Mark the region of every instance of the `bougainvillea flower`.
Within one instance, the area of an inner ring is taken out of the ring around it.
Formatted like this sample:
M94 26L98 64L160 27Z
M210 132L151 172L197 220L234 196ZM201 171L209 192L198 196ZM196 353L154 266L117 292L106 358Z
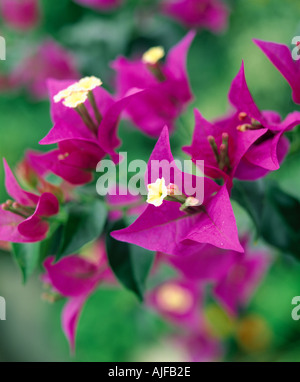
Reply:
M121 4L122 0L73 0L76 2L84 6L99 10L103 11L112 9L117 7Z
M46 192L51 193L56 196L59 202L63 202L70 199L70 185L66 182L62 182L58 185L49 182L39 174L38 161L38 157L37 152L29 150L26 153L23 159L17 164L16 169L16 173L17 177L21 184L30 189L34 192L38 192L38 194L42 194ZM33 158L30 158L32 154Z
M64 332L70 344L71 349L74 351L76 331L80 314L85 303L89 296L96 290L100 283L105 282L113 283L114 279L112 273L108 265L103 241L93 244L92 249L94 255L94 259L89 256L72 255L64 258L56 263L54 257L49 257L45 260L44 265L47 273L41 277L45 283L50 284L54 291L69 299L64 308L62 315L62 324ZM44 297L51 301L51 293Z
M1 205L0 216L0 240L12 242L34 242L44 240L49 229L49 223L46 219L57 214L59 210L59 204L57 198L52 194L48 192L43 193L39 196L23 190L19 185L5 160L4 159L5 177L5 184L7 192L13 200L9 200Z
M220 32L226 28L229 14L228 9L222 1L218 0L164 0L162 3L162 12L190 28L203 28L208 29L214 32Z
M39 21L40 17L40 10L38 0L0 0L0 9L1 15L5 23L11 27L15 29L22 30L27 30L32 28L36 26Z
M142 203L143 199L140 195L133 195L124 187L119 185L113 190L109 191L106 197L106 202L109 208L109 220L116 220L121 219L124 211L126 211L126 216L130 216L139 215L143 212L146 207L145 203Z
M129 105L126 109L128 115L135 125L145 133L151 136L158 137L164 125L166 125L172 130L176 119L182 112L186 106L192 99L186 68L186 61L188 50L194 37L195 33L191 31L186 37L169 51L165 63L158 62L163 56L163 51L161 47L152 48L140 59L131 61L124 57L117 58L112 64L117 74L116 80L117 92L120 97L124 96L131 88L147 89L152 90L139 96L134 104Z
M115 162L119 162L119 156L114 150L121 144L117 134L117 128L120 115L126 105L138 95L139 91L133 91L117 102L106 90L99 86L100 82L94 77L88 77L78 82L70 81L59 81L53 80L49 81L49 86L51 102L51 112L54 125L46 137L41 140L39 144L58 144L58 148L48 153L39 155L38 162L39 171L43 174L48 171L55 173L72 184L79 185L92 181L92 171L95 171L97 163L108 153ZM84 93L84 102L78 102L77 93ZM91 86L90 90L83 90L87 83ZM92 103L90 96L91 90L93 94ZM98 83L94 89L94 82ZM34 159L31 154L32 163Z
M291 129L300 123L300 112L290 113L283 122L279 114L271 111L259 111L248 89L242 64L240 71L233 81L229 93L229 100L236 110L229 116L212 123L204 119L199 112L195 111L196 124L191 146L182 149L191 156L192 160L205 159L205 173L209 176L215 178L223 177L227 181L235 177L245 180L257 179L270 171L278 169L288 150L289 144L283 133ZM232 183L228 181L229 189Z
M238 309L246 305L265 274L270 264L271 260L269 254L265 251L261 250L251 251L248 246L248 238L243 238L242 243L245 250L244 255L236 257L236 260L229 269L227 273L217 284L214 289L214 294L223 306L227 309L229 313L237 314Z
M97 163L105 156L105 152L98 146L89 142L77 140L68 140L58 143L58 148L47 153L33 152L27 153L31 164L41 176L45 176L49 171L59 176L68 182L74 185L78 185L85 184L91 181L93 178L92 172L95 171Z
M300 104L300 63L299 59L295 60L292 56L292 53L289 48L285 45L272 42L263 41L259 40L254 40L255 43L263 52L288 82L292 90L292 96L295 103ZM293 49L299 49L299 46L297 46Z
M196 176L181 172L175 165L170 173L169 180L170 184L179 179L182 184L177 187L182 187L182 195L174 201L166 198L158 208L149 203L145 210L132 225L119 231L114 231L110 234L116 239L138 245L149 250L182 256L198 252L203 245L208 243L224 249L229 249L244 252L239 242L235 220L226 187L220 187L213 181L207 178L203 178L204 186L204 192L202 205L185 208L185 202L188 198L194 196L184 194L190 183L197 184ZM164 161L170 164L175 162L170 149L168 130L165 126L149 160L145 184L149 184L149 175L153 172L152 164L157 167L157 161Z
M77 71L75 61L71 54L59 45L54 40L46 40L30 55L23 60L14 70L11 75L11 82L17 86L23 86L27 88L34 97L38 99L45 98L47 95L47 81L49 78L53 79L62 80L75 79L79 78L79 72Z
M190 333L182 335L177 337L175 343L176 345L181 347L186 350L188 362L214 362L220 360L224 354L224 350L221 342L212 336L204 330L200 330L196 331L190 331Z
M188 256L170 256L172 255L159 254L159 260L168 263L178 271L181 276L191 281L208 282L214 282L218 281L224 277L229 269L235 263L238 256L243 256L243 254L232 251L226 251L209 245L205 245L200 251Z
M199 285L186 281L173 279L165 282L157 286L154 290L150 291L146 297L146 304L166 318L168 320L175 324L186 327L187 326L191 329L200 327L202 318L200 313L203 295L203 292Z

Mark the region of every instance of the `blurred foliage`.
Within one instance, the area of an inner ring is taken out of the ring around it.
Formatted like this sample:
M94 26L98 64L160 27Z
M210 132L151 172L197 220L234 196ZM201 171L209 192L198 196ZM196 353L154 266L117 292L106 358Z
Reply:
M155 359L155 354L163 359L175 359L176 351L167 346L165 354L157 351L161 346L161 337L173 330L160 318L148 312L139 304L131 293L124 290L99 290L88 300L80 321L77 339L77 352L75 357L71 358L59 324L62 301L50 306L41 300L41 282L32 276L25 288L13 262L5 252L0 252L0 294L7 297L7 321L0 324L0 360L29 361L62 360L85 361L124 361L138 359L137 354L147 354L147 359ZM193 108L197 106L206 118L216 118L228 110L227 94L232 79L237 72L243 58L245 62L246 75L249 87L260 109L274 109L283 115L300 108L292 103L290 89L286 82L252 42L253 37L290 44L292 37L299 34L300 1L296 0L255 0L249 1L235 0L228 1L232 9L228 30L219 36L206 31L199 32L191 48L188 60L188 69L195 100L181 119L171 142L175 155L184 157L179 147L190 142L193 129ZM116 13L102 14L80 6L69 0L42 0L43 20L35 31L24 34L13 31L0 24L1 34L5 36L7 43L7 62L0 61L0 72L9 71L35 46L47 36L51 36L74 54L81 73L99 75L108 89L113 89L113 72L106 64L120 54L132 56L154 45L163 45L168 49L187 32L174 22L159 15L147 14L142 10L146 2L151 10L151 1L131 0ZM260 317L263 321L257 320L257 331L246 345L243 335L243 328L247 321L240 322L227 340L229 351L227 359L236 361L251 360L300 361L300 323L291 319L291 299L300 293L300 265L286 254L280 256L273 250L274 264L243 316ZM47 132L51 126L48 100L36 102L25 92L0 95L0 153L12 166L18 162L28 148L46 150L37 143ZM299 128L288 135L291 142L291 151L281 168L267 177L277 182L281 188L300 200L300 132ZM148 159L155 141L145 137L128 123L123 121L120 131L121 138L126 138L121 149L128 152L128 159ZM241 208L233 204L239 225L247 228L251 224ZM262 347L255 347L255 336L260 330L271 333ZM0 198L4 200L3 169L0 165Z

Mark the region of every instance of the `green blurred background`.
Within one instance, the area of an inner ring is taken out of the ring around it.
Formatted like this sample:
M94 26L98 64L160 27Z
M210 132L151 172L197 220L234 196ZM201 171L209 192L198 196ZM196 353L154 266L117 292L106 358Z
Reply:
M0 361L100 361L181 360L183 355L164 338L175 330L157 316L138 304L134 296L122 289L100 289L88 300L79 323L76 356L70 357L67 343L61 330L60 317L63 301L50 305L41 299L42 285L37 275L32 276L26 286L22 285L21 276L11 257L4 253L0 255L0 295L5 297L7 302L7 321L0 321ZM228 108L227 95L231 81L237 72L243 58L249 87L260 109L274 109L284 115L300 108L292 103L290 88L282 77L253 43L251 39L256 38L290 44L293 36L300 35L300 2L296 0L237 0L228 2L232 10L227 31L218 36L206 31L199 32L191 48L188 58L188 70L195 100L178 124L178 128L172 138L172 147L177 155L181 157L180 146L190 143L193 129L193 108L197 107L206 118L215 118L225 113ZM117 12L104 15L82 7L69 0L42 0L43 21L37 29L29 33L18 33L1 26L1 33L7 40L7 60L0 63L2 72L10 69L27 53L29 48L50 35L74 54L80 71L84 75L95 75L103 79L106 87L112 90L113 73L107 64L119 54L129 55L156 45L164 45L167 50L187 32L177 24L159 15L144 19L142 8L146 1L131 0ZM257 360L300 361L300 323L291 319L291 298L300 294L300 266L287 256L280 256L273 250L274 264L252 300L247 313L261 316L270 332L270 341L262 351L254 351L240 347L234 337L227 340L229 350L226 360ZM51 126L48 100L36 102L25 92L0 95L0 153L13 167L21 158L27 148L40 148L38 142L48 131ZM290 134L292 144L290 153L280 170L268 176L279 182L284 190L300 199L300 133L299 129ZM155 142L145 137L127 123L122 123L120 134L124 141L123 151L128 150L128 159L147 159ZM239 228L245 230L252 226L244 212L234 203ZM2 166L0 172L0 201L5 200Z

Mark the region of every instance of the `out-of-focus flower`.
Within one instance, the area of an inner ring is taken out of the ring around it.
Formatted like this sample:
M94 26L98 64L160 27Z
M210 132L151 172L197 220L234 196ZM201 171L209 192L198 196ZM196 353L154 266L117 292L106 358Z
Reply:
M244 252L239 242L235 220L226 186L221 187L208 178L204 178L204 196L203 205L181 209L184 204L183 200L192 195L184 195L188 185L196 184L196 176L181 172L175 165L167 183L177 184L175 180L180 180L181 184L182 195L177 196L178 199L166 200L158 207L149 204L145 210L133 224L126 228L118 231L114 231L110 234L118 240L138 245L149 250L182 256L186 256L200 251L204 244L210 244L221 248ZM152 164L157 166L157 161L165 160L166 163L175 164L170 148L168 130L165 126L149 160L147 174L152 175ZM148 176L146 176L146 184L150 183Z
M79 185L87 183L91 181L93 177L92 173L96 168L98 162L105 156L105 152L96 145L89 142L73 139L75 140L67 140L58 143L58 148L46 153L36 152L32 152L28 153L29 160L34 168L38 171L39 175L44 176L48 173L51 172L55 174L73 185Z
M59 204L57 199L52 193L46 192L42 193L41 196L25 191L20 187L8 165L4 159L5 176L6 174L5 183L7 192L14 200L8 200L1 205L0 216L0 240L12 242L34 242L44 240L49 229L49 223L46 219L57 214L59 210Z
M79 78L79 73L76 68L75 60L68 52L54 41L48 39L39 46L34 53L25 58L13 71L10 76L11 81L15 87L23 86L27 88L34 97L38 99L45 98L47 95L47 79L53 79L62 80L75 79Z
M50 171L74 185L84 184L92 180L97 163L106 155L110 155L115 162L119 162L119 155L114 151L120 144L117 132L120 114L130 101L135 99L139 91L132 91L129 95L117 101L100 85L95 78L89 82L90 90L85 90L84 102L75 102L76 94L83 91L83 86L87 87L88 80L84 85L80 82L50 80L49 86L51 105L51 112L54 125L46 137L41 140L39 144L58 144L58 148L45 154L35 156L31 155L31 162L38 161L39 174L43 175ZM95 89L95 80L98 84Z
M267 322L264 318L260 316L255 314L251 314L241 319L237 326L236 333L236 339L241 348L245 351L249 353L264 352L271 345L272 337L272 332L270 327Z
M237 314L239 308L244 307L249 301L262 279L270 265L271 259L269 255L266 251L259 250L251 251L248 247L248 238L243 238L242 243L245 250L244 255L236 257L236 260L228 270L226 274L219 280L214 289L214 294L223 306L232 314Z
M147 305L151 307L167 319L173 323L181 326L188 327L189 329L196 328L200 328L201 320L202 290L198 284L184 280L179 280L173 279L165 282L156 287L156 288L148 293L146 300Z
M263 41L259 40L254 40L255 43L263 52L288 82L292 90L292 96L295 103L300 104L300 61L298 58L297 60L293 59L292 54L289 48L285 45L272 42ZM293 49L299 49L299 45L298 45Z
M280 115L272 111L259 111L248 89L244 72L244 65L233 81L229 94L229 100L236 110L230 116L211 123L204 119L199 112L195 111L196 124L191 146L186 147L182 149L191 156L193 160L204 159L205 174L216 179L222 177L226 180L230 180L228 184L230 189L232 177L244 180L256 179L265 175L270 171L278 169L288 150L289 143L283 134L300 123L300 112L290 113L283 122Z
M69 299L65 306L62 315L62 324L64 332L73 351L75 347L75 341L76 331L80 314L85 303L88 298L97 288L101 282L114 283L114 277L108 265L104 243L101 241L92 244L92 256L72 255L64 258L57 262L54 261L54 257L49 257L45 260L44 265L47 273L41 277L45 283L50 284L54 291ZM48 300L55 300L56 296L51 293L45 293L44 298Z
M219 249L209 245L205 245L197 252L188 256L174 256L162 254L158 254L159 262L165 262L169 264L177 270L181 276L191 281L197 282L217 282L223 278L239 256L243 256L243 254L237 252Z
M39 164L37 160L31 160L40 154L36 152L30 150L26 152L25 157L18 164L16 168L16 173L19 181L27 187L34 191L36 191L40 194L47 192L51 193L56 196L59 201L62 202L67 199L70 191L68 187L62 182L59 186L46 181L43 177L39 175Z
M160 47L155 47L146 52L141 59L137 60L131 61L124 57L120 57L113 62L112 66L115 70L117 74L116 80L117 92L120 97L124 96L129 90L133 88L148 89L149 91L140 95L136 100L134 104L130 104L126 109L128 115L135 125L145 133L151 136L158 137L164 125L167 125L171 130L174 126L174 123L186 106L192 99L186 68L186 61L188 50L195 34L194 32L189 32L186 37L169 51L165 63L160 63L164 50Z
M199 251L187 256L173 256L162 254L158 254L157 262L160 263L165 261L175 268L181 276L192 282L202 284L209 281L214 287L214 293L217 298L228 311L232 314L237 312L239 308L245 306L251 298L254 291L267 271L271 261L269 254L265 251L260 250L252 251L249 248L249 241L248 237L243 237L241 241L245 254L234 251L227 251L208 245L202 247Z
M123 0L73 0L76 2L84 6L92 8L98 10L104 11L113 9L117 7L121 4Z
M226 5L220 0L164 0L162 3L162 12L175 19L189 28L203 28L208 29L214 32L220 32L226 28L229 14L229 11Z
M186 335L181 335L176 338L176 342L177 346L183 347L188 355L188 362L214 362L220 360L224 354L224 350L221 342L215 338L209 335L209 333L204 329L196 331L191 331Z
M0 0L0 12L3 19L6 24L15 29L20 30L26 30L34 28L40 20L40 9L38 0Z

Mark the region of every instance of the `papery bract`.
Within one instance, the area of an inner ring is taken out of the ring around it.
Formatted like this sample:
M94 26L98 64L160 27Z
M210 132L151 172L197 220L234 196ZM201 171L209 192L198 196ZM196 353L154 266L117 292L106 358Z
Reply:
M2 205L2 209L0 211L0 240L14 242L32 242L44 240L49 229L49 224L46 219L58 213L59 209L59 204L57 198L51 193L47 192L43 193L39 196L23 190L19 185L5 160L4 161L4 165L6 177L5 180L5 184L7 192L13 199L9 205L9 206L4 207L7 202Z
M191 281L197 282L216 282L223 278L236 261L237 257L243 256L243 254L232 251L227 251L208 245L206 245L197 252L188 256L174 256L162 254L159 254L159 261L165 262L169 264L179 272L181 276Z
M248 243L248 239L244 238L242 242L245 249L245 254L241 256L237 256L236 260L228 270L227 274L223 276L216 285L214 289L214 293L217 298L231 314L237 314L240 307L244 307L249 301L269 267L271 260L270 256L266 251L260 250L250 250Z
M226 28L229 14L229 10L222 1L216 0L164 0L162 3L162 12L175 19L190 28L205 28L213 31L214 32L220 32Z
M58 143L58 148L45 154L37 155L38 167L41 174L45 175L49 170L72 184L77 185L84 184L92 180L92 172L96 170L97 163L106 155L110 155L115 162L119 162L119 156L114 150L120 145L120 141L117 135L117 129L120 115L126 105L136 97L139 91L137 90L117 101L102 87L98 87L93 90L96 103L102 115L102 120L97 127L98 132L96 133L90 130L73 108L66 107L63 103L55 103L53 99L61 90L66 89L75 82L73 81L60 81L50 80L49 87L51 102L51 113L54 125L46 137L41 140L39 144L49 144ZM91 106L87 101L86 108L91 115L94 113ZM31 154L32 161L35 160Z
M65 306L62 315L62 324L64 332L70 344L71 349L74 350L75 346L75 340L77 325L82 308L89 296L96 290L100 283L105 282L114 283L114 277L108 266L105 250L104 243L101 241L94 244L92 248L94 252L94 258L79 256L81 255L73 255L66 257L55 263L53 257L49 257L45 260L44 265L47 273L42 277L43 281L51 285L54 290L58 292L63 296L69 298Z
M75 61L71 54L53 40L48 39L41 44L32 54L24 58L13 71L10 76L11 80L15 87L23 86L27 87L31 94L38 99L45 98L47 95L47 81L49 78L53 79L62 80L75 79L79 78L79 72L77 71Z
M229 116L211 123L204 119L199 112L195 111L196 124L191 146L184 147L183 150L191 156L193 160L204 159L206 175L215 178L223 177L227 182L229 189L232 185L232 178L235 177L244 180L251 180L259 178L279 168L281 162L287 154L289 144L287 139L282 134L300 123L300 112L290 113L283 122L277 113L270 111L259 111L248 89L244 72L244 65L233 81L229 93L229 100L236 110ZM228 163L221 164L216 155L221 158L221 149L223 145L226 136ZM216 154L212 146L219 150Z
M154 290L150 291L146 297L146 304L155 310L173 323L182 326L188 326L189 329L201 327L200 326L202 318L200 312L203 295L202 297L203 291L198 284L184 280L171 279L157 286Z
M3 19L5 23L9 25L9 26L18 30L27 30L32 28L36 26L39 21L40 17L40 13L39 2L38 0L0 0L0 12Z
M203 244L209 244L226 249L230 249L243 252L243 250L239 243L235 219L230 202L226 186L221 187L208 178L204 178L204 189L203 204L196 209L196 213L190 214L180 210L180 202L165 200L159 208L149 204L136 221L128 227L119 231L112 232L111 234L115 239L138 245L149 250L163 252L163 253L184 256L198 252L202 248ZM148 175L151 174L152 161L157 160L165 160L169 163L173 163L174 160L170 150L168 129L165 127L150 157L148 164ZM170 183L174 183L174 178L181 180L181 185L183 192L189 184L195 183L196 177L182 172L175 167L174 172L170 174ZM150 183L146 175L146 184Z
M292 54L288 46L282 44L271 42L264 41L260 40L254 40L255 43L263 52L288 82L292 90L293 99L295 103L300 104L300 63L299 59L293 59ZM295 49L299 49L299 46L293 48Z

